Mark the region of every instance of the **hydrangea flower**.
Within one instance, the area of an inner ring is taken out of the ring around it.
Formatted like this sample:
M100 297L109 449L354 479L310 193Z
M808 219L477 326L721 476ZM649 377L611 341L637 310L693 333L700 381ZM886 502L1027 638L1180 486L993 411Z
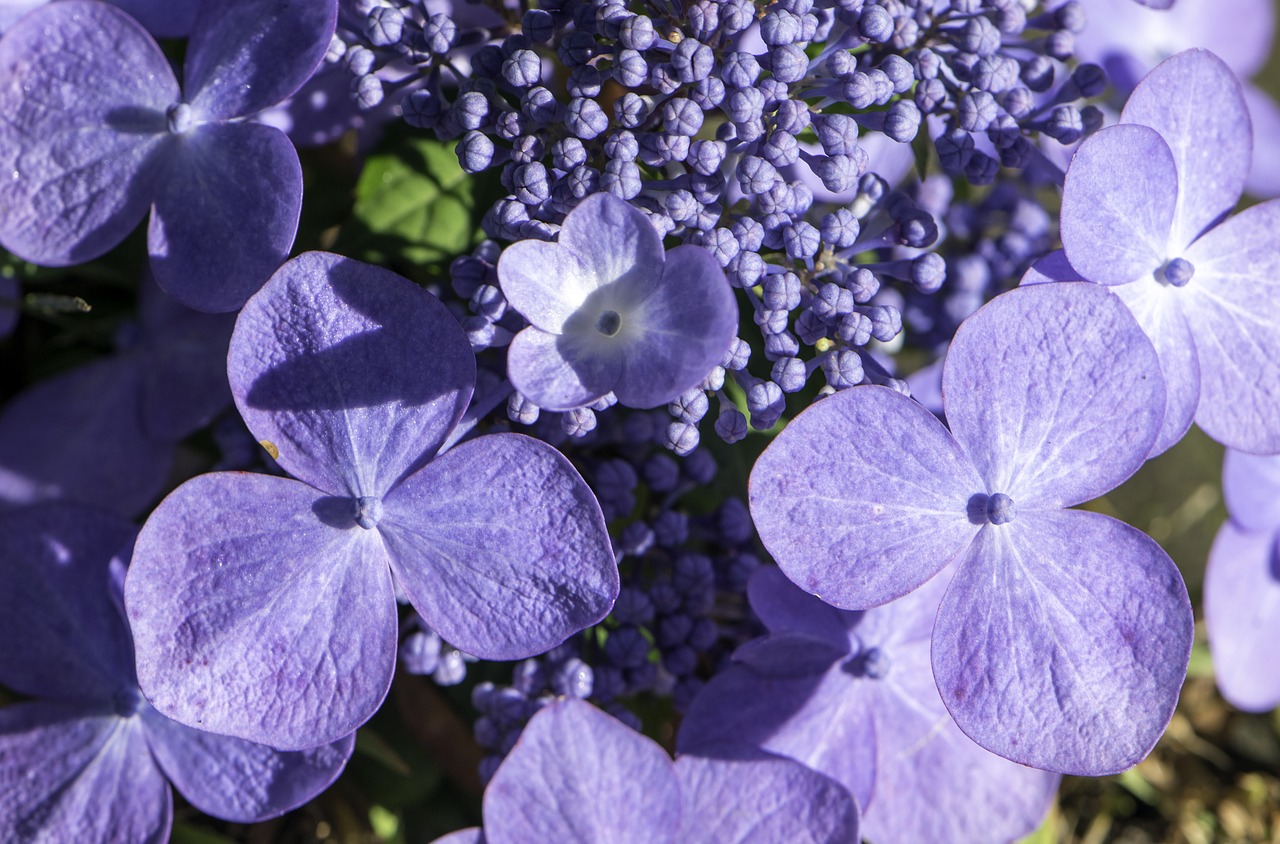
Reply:
M335 25L337 0L230 0L202 4L188 46L182 90L154 39L134 20L115 6L93 0L68 0L37 8L8 30L0 42L0 110L7 116L0 128L0 244L26 260L51 267L79 263L105 253L123 240L151 208L148 241L152 272L162 288L188 306L207 311L235 311L287 257L295 236L301 206L302 174L294 145L278 130L240 119L282 100L304 83L323 57Z
M140 533L126 590L142 688L154 706L180 722L285 748L306 748L350 732L372 715L387 692L395 666L397 634L396 593L402 592L426 622L457 648L486 659L515 659L542 652L606 615L618 591L618 575L599 505L570 463L547 444L514 433L475 437L437 454L465 412L475 381L474 357L458 323L435 297L391 272L326 253L307 253L285 264L239 314L227 364L234 399L249 428L291 478L232 472L201 475L178 487L151 515Z
M734 654L734 665L713 678L695 700L681 724L678 747L685 752L730 739L756 744L768 751L793 758L835 779L849 789L862 809L862 836L879 844L939 841L1000 844L1030 834L1046 814L1060 777L1017 765L978 747L956 727L937 692L929 664L929 644L935 614L950 579L950 569L903 598L864 613L838 610L796 588L774 567L758 569L748 585L751 605L770 633L743 646Z
M173 38L186 37L192 30L200 0L109 0L112 4L122 9L140 23L156 38ZM52 0L0 0L0 34L33 8L47 4Z
M1180 439L1193 420L1213 438L1233 448L1260 453L1280 452L1280 250L1273 235L1280 227L1280 201L1265 202L1224 220L1239 200L1249 167L1252 132L1239 83L1221 60L1205 50L1190 50L1164 61L1135 89L1122 114L1122 124L1104 129L1081 144L1065 176L1060 228L1067 262L1078 277L1110 286L1125 301L1156 346L1168 391L1165 419L1153 451L1161 452Z
M921 405L889 389L862 385L828 397L797 416L761 455L750 476L750 509L761 539L787 576L799 586L842 610L877 607L915 590L954 560L959 567L940 604L932 638L932 671L944 702L963 732L987 749L1023 764L1064 773L1099 775L1128 768L1147 754L1171 717L1190 654L1193 618L1185 587L1170 558L1146 535L1105 515L1066 508L1104 494L1139 468L1159 430L1164 393L1155 352L1129 312L1108 290L1095 285L1053 284L1019 288L991 301L961 324L944 363L943 392L949 431Z
M608 841L617 844L659 844L681 842L717 844L782 841L810 844L858 841L858 809L851 797L840 784L794 761L742 747L721 747L722 759L683 755L673 762L657 743L583 701L565 698L548 704L532 717L522 735L486 788L483 805L484 829L458 831L437 842L505 844Z
M666 404L701 382L722 359L736 332L738 314L732 291L719 264L706 249L685 244L665 253L660 236L642 212L610 193L592 194L566 216L557 243L525 239L504 250L496 267L504 295L531 324L512 339L508 355L508 376L517 390L538 405L551 410L567 410L589 405L612 391L622 405L645 408Z
M138 689L131 640L119 598L125 567L115 553L127 550L135 529L122 518L68 504L49 504L0 514L0 559L5 571L5 588L0 591L0 639L11 644L0 651L0 685L35 699L0 708L0 838L9 841L156 843L167 839L172 817L171 783L200 811L244 824L276 816L313 798L338 776L352 753L354 735L304 752L284 752L239 739L202 732L169 720L146 703Z
M1280 673L1275 669L1280 656L1280 456L1258 456L1228 449L1224 458L1223 489L1230 520L1221 526L1210 553L1204 581L1204 604L1205 620L1217 683L1225 700L1246 711L1265 712L1280 705Z

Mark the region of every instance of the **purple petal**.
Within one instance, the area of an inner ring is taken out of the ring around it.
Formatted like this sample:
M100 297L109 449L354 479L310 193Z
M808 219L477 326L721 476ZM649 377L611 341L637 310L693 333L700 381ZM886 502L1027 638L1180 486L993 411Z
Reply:
M1246 185L1247 191L1257 197L1272 198L1280 194L1280 107L1268 93L1247 83L1243 89L1254 132L1254 154ZM1271 10L1270 3L1264 7Z
M1215 221L1233 209L1244 188L1252 154L1252 132L1248 111L1239 81L1223 61L1207 50L1193 48L1166 59L1138 84L1122 111L1121 120L1127 124L1138 124L1155 129L1168 145L1177 171L1177 206L1170 241L1174 251L1181 250Z
M939 609L933 640L932 661L939 692L960 728L983 747L1014 761L1042 769L1091 776L1110 774L1129 768L1147 755L1171 718L1189 658L1193 628L1190 604L1180 574L1165 552L1144 534L1105 515L1082 511L1022 512L1014 523L983 528L956 575Z
M0 709L0 840L18 842L122 842L156 844L167 841L172 820L172 797L166 781L152 759L138 718L125 720L113 714L93 714L81 706L43 702L16 704Z
M150 438L142 428L139 407L141 372L136 357L118 356L95 361L32 386L11 400L0 413L0 499L14 504L59 499L89 503L132 517L154 502L163 491L173 456L173 445Z
M0 43L0 149L0 210L0 244L34 263L59 266L82 262L102 254L118 244L141 220L162 177L168 150L165 111L180 95L168 62L148 34L126 14L107 4L74 0L38 8L11 28Z
M188 101L201 117L223 119L248 116L279 102L303 85L323 59L336 27L338 0L225 0L200 4L186 56L184 87Z
M1280 250L1275 241L1275 233L1280 227L1280 199L1251 207L1211 230L1183 254L1196 270L1184 291L1192 297L1185 310L1195 336L1201 374L1201 396L1195 421L1213 438L1233 448L1258 453L1280 453L1280 288Z
M1260 531L1269 533L1280 526L1280 456L1259 456L1227 448L1224 456L1222 486L1227 510L1233 522L1245 531Z
M307 749L347 736L372 715L386 694L393 672L397 638L394 592L385 552L376 534L356 527L351 516L352 501L326 498L313 489L290 479L243 473L220 473L196 477L176 489L152 514L140 533L126 583L126 603L135 641L139 682L154 707L180 723L285 749Z
M517 659L541 653L604 617L611 608L619 587L617 569L599 506L589 488L565 458L547 444L521 435L500 434L480 437L457 446L405 480L385 498L381 530L398 583L420 614L444 639L465 652L487 659Z
M1280 651L1280 557L1274 532L1248 533L1228 522L1222 526L1213 545L1205 575L1204 592L1205 619L1218 687L1230 704L1247 711L1265 712L1280 704L1280 673L1275 670Z
M228 375L237 406L253 434L277 448L279 464L292 474L326 492L354 497L384 495L400 478L429 460L464 413L475 381L475 360L462 330L440 301L408 280L386 270L327 253L313 252L292 259L247 303L238 320L228 360Z
M762 754L750 759L704 758L683 755L674 762L680 785L682 804L680 833L682 840L722 844L771 841L811 844L859 841L858 808L848 791L835 781L791 759Z
M1140 467L1159 433L1165 399L1157 353L1124 304L1105 287L1075 282L1024 286L1000 295L967 319L958 330L946 359L943 380L947 417L956 440L964 446L985 482L984 492L1010 495L1017 506L1061 507L1087 501L1114 488Z
M621 281L627 283L637 276L656 276L656 269L665 261L665 254L660 237L644 213L614 195L602 192L587 197L565 219L558 243L576 256L595 278L597 287Z
M849 654L848 642L838 644L808 635L796 633L779 633L753 640L737 648L732 655L733 661L749 668L758 675L783 678L820 674L836 662ZM813 598L814 603L822 603Z
M434 840L431 844L486 844L486 839L482 829L478 827L472 827L453 832Z
M761 540L791 581L837 607L852 609L881 605L922 585L965 548L978 529L967 516L968 499L983 486L971 462L937 419L915 402L887 388L867 386L840 391L805 410L776 437L755 464L750 477L750 510Z
M329 786L343 770L354 748L354 734L327 745L304 751L282 751L234 737L217 735L181 725L147 706L142 713L151 752L171 783L199 810L224 820L249 823L277 816L310 800Z
M1118 285L1148 277L1190 239L1172 242L1171 235L1178 195L1178 171L1167 144L1155 130L1143 126L1123 125L1106 128L1085 140L1076 151L1066 172L1060 219L1062 240L1070 264L1086 279L1108 285Z
M668 253L662 274L655 284L645 286L646 297L630 318L638 322L639 340L627 348L621 374L614 389L620 403L629 407L649 408L668 403L692 387L697 386L720 361L737 332L738 312L732 291L716 259L703 247L687 245L677 247Z
M302 173L297 154L287 136L272 128L251 123L201 125L178 139L167 180L156 195L147 237L152 269L157 283L180 303L205 312L227 312L239 309L285 260L294 241L301 209Z
M0 641L22 644L0 649L0 684L24 695L65 700L109 700L121 686L133 684L132 647L124 621L109 594L108 565L113 555L132 538L133 528L125 519L89 508L60 504L48 504L0 514L0 558L4 565L4 588L0 590Z
M188 36L192 31L200 0L110 0L116 5L122 8L143 25L151 33L158 38L180 38Z
M607 840L613 844L656 844L676 841L680 818L681 796L673 764L659 745L584 701L562 698L543 707L532 719L486 789L483 807L485 836L494 841L593 842Z
M567 410L588 405L614 389L622 372L623 357L616 353L597 354L594 349L583 348L576 335L552 334L535 327L529 327L517 334L509 345L507 362L508 376L516 389L539 406L551 410Z
M857 622L848 612L836 608L794 586L777 568L763 567L752 573L748 583L748 595L753 611L772 633L788 632L801 633L847 649L850 645L849 627Z
M1019 285L1029 285L1053 282L1076 281L1087 281L1071 265L1066 257L1065 250L1060 249L1049 253L1038 260L1029 268L1020 281Z
M510 304L535 327L554 334L562 333L566 322L599 286L602 282L577 254L560 244L530 239L511 244L500 256L497 270L503 293Z

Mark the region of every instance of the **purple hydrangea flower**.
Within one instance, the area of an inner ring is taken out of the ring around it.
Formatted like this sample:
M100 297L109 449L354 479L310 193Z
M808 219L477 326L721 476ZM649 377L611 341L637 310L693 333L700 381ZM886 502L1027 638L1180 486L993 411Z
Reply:
M114 6L92 0L68 0L43 6L21 19L0 39L0 110L7 116L0 128L0 244L28 261L60 267L97 257L117 245L151 209L148 243L152 269L160 286L184 304L205 311L235 311L287 257L295 235L301 206L302 174L296 152L286 136L273 128L239 120L283 99L305 82L323 57L335 25L337 0L230 0L202 4L188 47L182 90L154 39L134 20Z
M750 509L762 541L791 581L838 608L879 607L917 588L954 560L959 566L938 611L932 642L932 668L942 699L962 730L980 745L1011 760L1058 772L1097 775L1125 769L1146 756L1172 715L1192 644L1192 615L1184 584L1170 558L1146 535L1105 515L1066 508L1104 494L1140 467L1158 431L1164 400L1157 355L1129 312L1104 288L1079 283L1025 287L997 297L961 324L946 359L942 381L949 432L924 407L889 389L862 385L830 396L796 417L759 458L750 477Z
M0 650L0 684L32 699L0 709L0 838L6 841L78 841L151 842L167 840L172 814L171 782L200 811L244 824L272 817L310 800L338 776L353 750L354 735L303 752L284 752L240 739L206 733L171 721L147 704L137 686L132 645L119 597L125 567L115 552L126 551L135 529L121 518L73 505L51 504L0 514L0 558L5 570L5 588L0 591L0 640L21 645Z
M737 311L731 289L717 261L706 249L685 244L665 253L660 236L642 212L612 194L592 194L565 217L557 244L528 239L508 246L497 263L503 294L531 324L511 341L507 372L516 389L540 406L556 411L584 407L613 391L622 405L646 408L667 404L698 383L719 363L737 331Z
M868 612L839 611L794 586L772 566L753 573L749 586L750 604L771 631L767 637L750 642L735 653L733 667L716 675L698 696L682 722L678 745L683 752L733 738L800 761L847 786L862 808L862 835L879 844L932 841L1007 842L1031 833L1041 821L1055 794L1059 776L1017 765L977 746L956 727L937 692L929 663L930 638L936 611L951 577L949 569L906 596Z
M1228 449L1224 460L1223 488L1230 520L1221 527L1211 550L1204 581L1205 620L1217 683L1225 699L1242 710L1261 712L1280 706L1280 672L1275 671L1280 654L1280 456L1258 456Z
M1165 418L1153 451L1161 452L1180 439L1193 420L1213 438L1236 449L1262 453L1280 452L1280 250L1273 237L1280 224L1280 201L1265 202L1224 220L1239 200L1249 166L1252 132L1238 81L1221 60L1205 50L1190 50L1166 60L1135 89L1122 114L1122 124L1104 129L1083 143L1071 162L1064 187L1061 227L1066 260L1079 277L1110 286L1125 301L1157 348L1167 390Z
M810 844L859 841L857 805L840 784L794 761L741 746L717 748L722 759L683 755L672 761L657 743L583 701L565 698L545 705L532 719L486 788L483 805L484 829L458 831L438 842L487 842L491 844L528 844L552 841L609 841L618 844L671 844L694 841L709 844L743 844L754 841L782 841Z
M606 615L618 591L618 574L598 503L575 469L552 447L522 435L500 434L469 439L438 455L468 406L475 379L474 359L462 330L440 301L395 273L325 253L307 253L286 263L240 312L227 363L233 395L248 427L291 478L231 472L202 475L177 488L152 514L140 533L126 592L142 687L154 706L181 722L285 748L305 748L351 731L374 713L389 687L396 658L398 589L443 639L484 659L516 659L542 652Z

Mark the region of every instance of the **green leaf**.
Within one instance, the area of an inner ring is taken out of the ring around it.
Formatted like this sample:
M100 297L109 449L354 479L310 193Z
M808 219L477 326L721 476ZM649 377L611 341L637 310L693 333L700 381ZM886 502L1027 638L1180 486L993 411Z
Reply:
M366 729L357 732L355 748L355 752L371 758L387 769L403 776L409 776L413 773L411 767L391 745L374 732Z

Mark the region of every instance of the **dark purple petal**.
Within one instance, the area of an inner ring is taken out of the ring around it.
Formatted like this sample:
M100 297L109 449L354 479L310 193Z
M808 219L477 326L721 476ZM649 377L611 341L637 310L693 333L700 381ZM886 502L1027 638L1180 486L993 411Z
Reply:
M1274 235L1280 228L1280 199L1251 207L1214 228L1183 253L1196 271L1182 292L1190 294L1185 311L1195 337L1201 375L1201 394L1195 420L1211 437L1231 447L1257 453L1280 453L1280 250Z
M258 290L287 257L296 233L301 206L302 174L297 154L288 138L276 129L252 123L202 125L177 139L167 179L155 196L148 232L148 248L155 280L169 294L187 306L206 312L227 312L239 309L248 297Z
M1193 631L1191 608L1182 579L1168 555L1146 535L1109 517L1086 511L1022 512L1014 523L984 527L959 569L939 608L933 641L932 664L939 691L960 728L982 746L1016 762L1048 770L1091 776L1110 774L1129 768L1147 755L1171 718L1189 658Z
M234 737L217 735L185 726L166 717L149 706L141 712L150 749L167 778L200 811L225 820L249 823L276 816L305 803L328 787L344 768L354 748L354 734L327 745L300 751L282 751Z
M677 247L668 253L661 277L648 284L637 283L638 293L645 296L637 309L623 318L637 322L638 340L627 346L621 374L614 389L620 403L629 407L648 408L667 403L701 382L720 361L737 332L738 314L732 291L716 259L703 247L686 245Z
M1160 429L1165 399L1159 361L1151 344L1123 303L1103 286L1072 282L1019 287L991 301L961 324L947 355L943 379L947 416L952 432L968 453L986 483L981 492L1009 494L1017 507L1063 507L1089 500L1113 488L1141 466Z
M1106 128L1085 140L1074 154L1065 178L1060 221L1062 240L1070 265L1088 280L1112 286L1147 278L1190 240L1171 243L1179 193L1177 167L1166 143L1155 130L1143 126L1121 125Z
M200 4L186 55L184 86L187 100L201 118L227 119L248 116L279 102L303 85L323 59L336 26L338 0L224 0Z
M748 595L753 610L770 631L776 633L791 632L804 634L847 649L851 646L849 628L857 622L848 612L838 609L792 585L779 570L771 567L763 567L753 573L748 583ZM926 629L925 638L930 634Z
M559 335L564 329L564 324L602 283L593 270L575 253L560 244L530 239L511 244L500 256L497 269L502 290L511 305L534 326L544 331Z
M849 654L848 642L838 644L808 635L797 633L778 633L750 641L735 650L732 657L734 662L746 666L759 675L770 677L793 677L820 674L841 658Z
M9 842L128 842L132 844L160 844L167 841L172 820L171 790L150 755L139 719L123 719L110 712L96 714L82 706L42 702L16 704L0 709L0 839Z
M285 749L304 749L330 743L351 733L374 713L387 691L394 668L397 636L394 591L385 551L377 535L354 525L351 500L327 498L308 486L286 478L242 473L220 473L196 477L175 490L152 514L140 533L126 583L126 603L136 646L138 675L143 691L157 709L180 723Z
M1177 208L1169 243L1175 254L1218 219L1232 210L1241 194L1250 168L1253 133L1241 86L1229 67L1213 53L1202 49L1190 49L1166 59L1138 84L1122 111L1121 120L1127 124L1138 124L1155 129L1168 145L1177 171Z
M832 605L848 609L878 606L917 588L964 550L978 529L966 513L970 497L983 488L982 481L965 454L934 416L910 399L885 387L865 386L841 391L815 404L795 418L759 457L750 475L750 511L762 541L789 579Z
M110 701L117 690L133 684L133 653L124 620L110 596L108 566L111 559L132 537L133 527L123 518L93 509L63 504L49 504L0 513L0 559L4 568L4 588L0 590L0 640L12 644L0 650L0 684L19 693L44 698L79 701Z
M682 756L675 761L675 771L680 783L682 803L680 834L682 840L722 844L775 841L802 844L834 844L859 840L858 807L846 789L837 782L791 759L763 754L741 759Z
M589 488L565 458L548 445L523 435L497 434L473 439L452 449L400 484L386 498L380 528L398 583L420 614L444 639L465 652L487 659L517 659L541 653L604 617L611 608L619 587L617 568L599 506Z
M238 408L254 436L273 444L282 468L325 492L352 497L384 495L400 478L429 460L465 412L475 380L475 359L457 321L435 297L393 272L328 253L310 252L289 261L245 307L237 322L228 360L228 375Z
M1280 674L1275 668L1280 652L1280 557L1274 532L1245 532L1226 522L1219 531L1211 550L1204 583L1205 620L1218 688L1231 704L1246 711L1265 712L1280 704Z
M1087 281L1071 265L1066 257L1065 250L1060 249L1049 253L1035 262L1020 280L1019 285L1028 285L1052 282L1075 281Z
M622 372L623 358L620 352L608 349L603 355L595 348L584 347L576 335L552 334L535 327L529 327L517 334L509 345L507 362L508 376L516 389L539 406L551 410L567 410L587 405L614 389Z
M143 25L151 33L158 38L180 38L188 36L192 30L200 0L110 0L116 5L122 8Z
M69 265L99 256L118 244L143 218L162 177L168 148L165 111L180 95L167 61L149 35L122 11L103 3L68 0L37 9L11 28L0 43L0 146L0 243L24 259L44 265Z
M638 278L655 277L665 255L660 237L644 213L610 193L597 193L586 198L566 217L558 243L576 256L594 277L598 286L621 282L628 285Z
M586 702L574 699L560 699L545 706L532 719L486 789L483 806L485 838L492 841L589 842L607 840L613 844L660 844L677 841L682 796L672 763L659 745Z
M1259 456L1227 448L1224 456L1222 488L1227 510L1233 522L1245 531L1271 532L1280 526L1280 456Z
M148 437L141 425L139 405L141 374L138 360L130 355L97 360L34 385L10 401L0 413L0 499L15 504L59 499L94 504L131 517L150 505L162 493L173 457L173 445Z

